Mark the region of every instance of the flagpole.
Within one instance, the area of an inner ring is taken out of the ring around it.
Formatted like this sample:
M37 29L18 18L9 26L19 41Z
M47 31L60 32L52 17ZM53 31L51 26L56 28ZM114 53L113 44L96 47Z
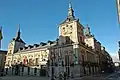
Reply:
M2 38L1 36L0 43L0 51L2 47ZM1 34L0 35L2 36L2 25L0 28L0 32Z
M1 39L0 41L0 51L1 49Z
M118 25L120 29L120 0L116 0L117 10L118 21ZM120 41L118 41L119 47L118 54L117 52L118 56L120 62Z

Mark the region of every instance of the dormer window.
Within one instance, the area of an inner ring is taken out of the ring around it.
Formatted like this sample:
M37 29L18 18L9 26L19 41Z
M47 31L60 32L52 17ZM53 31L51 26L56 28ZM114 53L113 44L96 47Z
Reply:
M34 48L39 47L39 45L38 44L34 44Z
M71 24L70 28L72 31L73 28Z
M65 26L68 27L68 25Z

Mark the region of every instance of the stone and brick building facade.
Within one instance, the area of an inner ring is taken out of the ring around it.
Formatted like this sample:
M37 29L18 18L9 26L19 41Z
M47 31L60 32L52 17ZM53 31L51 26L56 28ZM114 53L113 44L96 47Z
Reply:
M20 64L21 63L25 65L33 68L38 67L36 68L41 68L41 67L46 65L47 67L48 72L51 73L51 68L54 67L54 74L56 75L60 73L67 72L68 75L73 75L74 73L74 76L89 75L99 73L101 72L103 66L101 66L102 64L102 60L104 60L102 56L106 56L106 52L104 52L101 48L101 43L96 40L94 36L95 35L92 35L90 31L90 28L87 24L86 29L79 21L79 19L76 19L74 15L74 11L72 7L71 2L69 5L68 14L67 18L59 25L59 38L54 41L49 41L46 43L42 42L39 44L30 45L26 46L24 41L21 39L20 34L20 27L18 30L15 38L12 39L8 46L8 52L6 56L6 60L5 67L12 67L12 65ZM86 30L84 34L84 29ZM107 60L106 58L105 60Z

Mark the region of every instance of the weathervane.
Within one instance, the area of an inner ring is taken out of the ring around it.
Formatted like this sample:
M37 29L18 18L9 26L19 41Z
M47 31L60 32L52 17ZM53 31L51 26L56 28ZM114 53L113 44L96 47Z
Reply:
M72 0L69 0L69 8L73 7L72 6Z

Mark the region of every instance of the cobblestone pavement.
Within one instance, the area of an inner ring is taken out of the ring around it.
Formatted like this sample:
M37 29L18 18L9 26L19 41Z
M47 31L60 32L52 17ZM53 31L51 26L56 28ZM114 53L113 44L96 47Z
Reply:
M3 76L5 77L0 77L0 80L51 80L47 77L43 77L35 76Z
M107 79L110 75L114 75L112 74L104 74L100 75L96 75L92 76L87 76L79 78L71 79L69 80L107 80Z
M31 77L25 76L3 76L5 77L1 77L0 80L50 80L50 78L46 77L35 77L29 76ZM77 78L67 79L70 80L107 80L99 77L94 78L96 77L79 77L81 78ZM54 79L57 80L59 79Z
M2 76L4 77L0 77L0 80L52 80L48 77L44 77L36 76ZM95 76L88 76L75 78L69 78L68 80L120 80L116 78L114 79L113 78L112 76L114 75L115 77L115 75L118 76L115 74L111 74L110 76L106 75L101 75L97 76L99 75ZM59 79L54 79L57 80ZM111 78L113 79L110 79Z
M29 76L31 77L25 76L3 76L5 77L1 77L0 80L50 80L50 78L46 77L35 77ZM81 78L77 78L67 79L70 80L106 80L99 77L95 77L97 78L93 77L79 77ZM57 78L56 80L58 80Z

